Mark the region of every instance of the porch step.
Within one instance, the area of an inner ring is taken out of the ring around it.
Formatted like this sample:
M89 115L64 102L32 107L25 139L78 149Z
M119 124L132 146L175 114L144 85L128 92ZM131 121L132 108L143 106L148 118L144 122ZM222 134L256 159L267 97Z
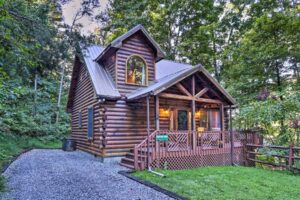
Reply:
M134 155L133 151L133 150L129 152L131 153L126 154L126 156L125 157L121 159L120 165L121 165L128 168L133 169L134 169ZM145 160L147 156L145 155L139 155L139 160L137 161L139 169L140 168L144 168L144 161L140 160L140 157L143 157Z
M134 169L134 165L132 165L124 163L123 163L121 160L120 165L130 169Z
M134 159L134 153L130 152L131 153L126 154L126 158ZM146 159L148 157L145 155L139 155L139 157L142 157Z

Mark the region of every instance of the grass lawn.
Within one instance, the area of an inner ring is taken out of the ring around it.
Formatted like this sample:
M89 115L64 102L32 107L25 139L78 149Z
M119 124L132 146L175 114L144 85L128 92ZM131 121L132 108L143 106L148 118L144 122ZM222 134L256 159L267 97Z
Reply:
M146 171L136 172L133 175L151 182L185 197L192 199L270 199L276 199L280 200L285 199L300 199L300 175L293 175L287 172L273 171L263 169L246 167L212 167L173 171L167 170L158 171L166 175L164 178L157 176Z
M1 134L0 132L0 169L2 169L4 165L10 162L13 157L22 151L26 149L33 148L60 148L61 146L61 141L56 139L42 138L36 138L21 136L10 135L6 134ZM0 192L5 190L5 182L4 178L0 175Z

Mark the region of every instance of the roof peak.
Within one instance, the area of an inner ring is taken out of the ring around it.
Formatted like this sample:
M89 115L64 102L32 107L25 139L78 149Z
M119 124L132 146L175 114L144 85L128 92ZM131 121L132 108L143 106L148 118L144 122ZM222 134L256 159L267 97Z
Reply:
M156 51L157 58L156 61L158 61L162 59L166 56L164 51L163 51L159 45L150 35L144 27L140 24L138 24L125 33L115 39L107 46L106 46L104 50L95 60L98 61L109 51L112 49L119 49L122 45L122 43L123 41L139 31L141 31L146 38L151 44Z

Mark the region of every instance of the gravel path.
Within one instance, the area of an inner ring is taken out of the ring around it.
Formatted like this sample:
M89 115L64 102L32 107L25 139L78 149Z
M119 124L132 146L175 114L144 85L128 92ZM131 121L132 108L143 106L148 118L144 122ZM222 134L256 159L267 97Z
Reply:
M9 191L3 194L2 199L25 200L76 200L87 199L91 200L108 199L110 200L121 199L127 200L132 199L171 199L163 194L118 174L117 172L125 169L118 164L119 160L115 159L109 159L102 163L92 155L80 151L72 152L64 152L60 150L33 150L24 154L11 164L4 174L8 181Z

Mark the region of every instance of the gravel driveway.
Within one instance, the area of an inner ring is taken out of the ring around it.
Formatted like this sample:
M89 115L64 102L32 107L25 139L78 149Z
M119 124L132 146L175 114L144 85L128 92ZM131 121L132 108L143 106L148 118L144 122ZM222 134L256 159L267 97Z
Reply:
M118 164L119 160L115 159L109 159L102 163L92 155L80 151L72 152L64 152L60 150L33 150L22 155L8 167L4 174L8 181L9 191L3 194L2 199L29 200L71 200L89 199L93 200L106 199L112 200L117 199L148 199L171 199L163 194L127 178L117 173L119 170L126 170Z

